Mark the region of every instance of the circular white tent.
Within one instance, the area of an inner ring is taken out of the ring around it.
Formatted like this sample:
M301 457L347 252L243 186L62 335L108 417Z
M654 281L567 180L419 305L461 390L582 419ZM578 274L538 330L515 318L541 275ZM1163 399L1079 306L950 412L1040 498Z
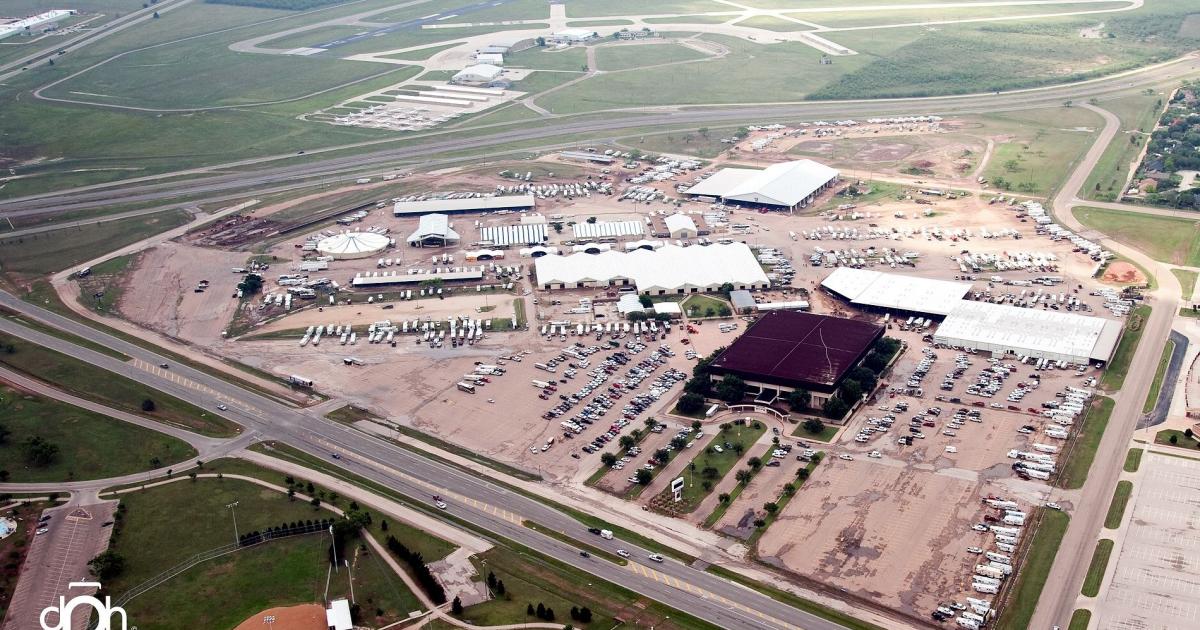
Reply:
M320 254L332 257L336 259L351 259L368 257L376 254L385 249L389 244L389 238L383 235L367 232L347 232L325 238L318 242L317 249Z

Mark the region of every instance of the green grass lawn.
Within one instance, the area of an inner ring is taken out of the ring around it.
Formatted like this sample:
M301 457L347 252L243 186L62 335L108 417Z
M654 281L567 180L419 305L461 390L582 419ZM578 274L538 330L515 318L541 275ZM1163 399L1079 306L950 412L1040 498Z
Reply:
M600 46L595 49L598 69L606 71L628 70L661 64L704 59L709 56L697 50L673 43L651 44L632 43Z
M644 152L679 154L701 158L715 158L729 148L728 144L719 141L723 138L728 138L737 128L731 127L711 129L705 128L705 134L698 131L679 131L620 138L621 144L636 148Z
M714 437L704 445L704 449L692 460L695 465L694 483L685 484L681 502L672 504L675 511L679 513L691 513L712 491L704 489L701 473L705 468L712 467L717 470L717 475L709 480L714 488L747 453L755 442L766 430L766 426L758 421L747 425L731 425L727 431L718 431ZM709 452L710 448L718 445L722 447L722 452ZM742 455L737 452L736 445L742 445ZM726 443L736 448L725 448Z
M748 579L737 573L717 565L711 565L705 570L728 580L747 587L788 605L834 622L850 630L883 630L878 626L864 621L836 610L824 607L783 590L775 588L766 584Z
M1121 131L1108 146L1085 183L1082 192L1084 197L1092 199L1116 200L1123 192L1130 173L1130 166L1137 157L1155 123L1162 104L1162 96L1153 93L1128 96L1104 101L1101 107L1117 115L1121 123Z
M1134 308L1127 317L1125 329L1117 348L1101 379L1100 384L1103 389L1110 391L1116 391L1122 387L1134 354L1140 341L1146 321L1151 313L1151 307L1144 304Z
M1115 239L1133 246L1159 261L1186 266L1200 266L1200 222L1181 218L1156 216L1087 207L1074 209L1075 217L1085 225L1103 232Z
M54 400L26 394L5 386L0 386L0 426L10 432L0 444L0 469L8 474L7 482L77 481L118 476L169 465L195 456L195 450L183 441ZM47 465L32 465L27 458L26 442L37 437L57 447L57 456Z
M1150 413L1155 407L1159 398L1162 386L1162 382L1169 364L1175 345L1173 341L1168 340L1163 349L1163 353L1158 364L1155 375L1143 406L1143 413Z
M690 318L711 317L719 317L720 309L723 307L731 310L730 304L725 300L712 296L700 294L693 294L682 301L681 308L685 314ZM711 308L712 313L709 312Z
M1046 510L1026 556L1027 560L1021 572L1017 574L1016 582L1009 605L1003 609L995 627L999 630L1022 630L1028 627L1069 522L1067 513L1055 510Z
M676 14L699 13L734 10L731 6L705 0L656 0L651 6L639 0L574 0L568 4L567 13L570 18L620 16L650 14Z
M963 20L990 17L1019 16L1035 16L1043 14L1064 12L1062 8L1054 5L1044 6L1017 5L1011 6L921 8L913 9L884 9L872 11L862 11L795 13L794 17L832 28L846 28L895 24L902 24L948 20ZM1077 6L1079 11L1119 8L1129 6L1123 2L1094 2Z
M752 476L746 483L738 483L730 490L728 501L722 502L719 501L714 509L705 519L702 524L704 528L710 528L720 521L720 520L753 479L753 477L762 472L763 466L758 468L747 466L746 470L749 470ZM760 454L755 454L763 464L771 460L770 456L775 446L769 446Z
M803 426L804 418L800 418L797 427L790 433L794 437L827 443L831 441L840 429L839 425L825 424L824 429L819 433L815 434L810 432Z
M242 533L294 521L333 517L331 513L241 480L229 479L204 479L178 482L121 496L124 515L112 548L126 559L126 570L105 588L116 595L196 553L233 542L233 514L224 506L237 501L238 530ZM328 537L322 533L277 541L203 563L126 604L130 617L143 627L179 628L230 627L260 610L274 606L323 601L328 567ZM383 610L377 621L393 622L420 608L418 601L381 559L349 543L345 550L352 563L355 596L368 616L374 622L376 609ZM330 580L330 598L350 593L345 569Z
M1067 630L1087 630L1091 619L1091 611L1084 609L1078 609L1074 611Z
M1105 527L1109 529L1115 529L1119 528L1128 502L1133 488L1132 482L1124 480L1118 482L1105 519Z
M646 18L642 20L648 24L717 24L724 23L739 17L737 14L728 14L726 15L692 15L676 17L662 18Z
M1006 182L1010 191L1047 195L1053 192L1079 158L1092 143L1095 134L1089 130L1097 128L1102 121L1097 115L1085 109L1061 107L982 116L981 120L990 130L1000 134L1007 133L1011 139L996 143L993 153L982 173L993 188L1000 188L1001 181Z
M1101 397L1092 403L1087 412L1069 460L1062 469L1057 481L1061 487L1069 489L1078 489L1084 484L1115 403L1111 398Z
M579 47L573 47L562 50L551 50L547 48L534 47L505 56L505 67L512 68L526 68L540 70L551 70L580 71L587 63L586 49Z
M120 299L124 291L123 276L128 270L130 265L135 259L135 255L125 255L110 259L92 266L92 274L78 280L80 289L79 302L101 313L108 314L116 314Z
M1114 541L1109 539L1102 539L1098 541L1081 590L1083 596L1094 597L1098 594L1114 545Z
M0 238L0 267L7 274L40 275L56 272L156 234L185 224L191 216L181 210L173 210L146 216L58 230L53 232L14 238Z
M1189 437L1182 431L1171 429L1158 431L1155 436L1155 443L1165 445L1182 447L1183 448L1192 448L1200 446L1200 442L1197 441L1195 437ZM1171 442L1172 438L1174 438L1175 442Z
M1171 271L1176 277L1180 283L1182 295L1182 299L1186 302L1192 297L1195 289L1197 279L1200 275L1196 272L1182 269L1178 269L1172 268Z
M1127 456L1123 468L1127 472L1133 473L1138 471L1145 450L1141 448L1132 448L1127 452Z
M150 387L91 365L80 360L33 344L20 338L0 334L0 363L18 371L85 398L158 421L183 427L206 435L227 436L237 434L237 424ZM142 404L147 398L155 403L154 412L142 412Z

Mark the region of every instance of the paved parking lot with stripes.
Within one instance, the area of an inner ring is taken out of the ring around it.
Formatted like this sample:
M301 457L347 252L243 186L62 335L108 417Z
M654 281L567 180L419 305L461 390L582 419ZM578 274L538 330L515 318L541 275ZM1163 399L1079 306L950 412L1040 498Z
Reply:
M1135 503L1131 505L1132 515L1111 583L1097 607L1098 627L1103 630L1182 630L1200 628L1200 461L1147 453Z

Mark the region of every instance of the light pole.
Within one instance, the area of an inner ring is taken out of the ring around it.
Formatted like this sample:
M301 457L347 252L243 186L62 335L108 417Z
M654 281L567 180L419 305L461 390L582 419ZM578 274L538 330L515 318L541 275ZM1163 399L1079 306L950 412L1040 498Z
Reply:
M335 572L337 572L336 539L334 534L334 530L332 525L330 525L328 530L330 534L331 538L331 548L333 556L333 567Z
M240 539L238 533L236 518L236 512L235 508L239 503L239 501L235 501L231 503L226 505L226 508L230 509L232 516L233 523L235 534L235 544L240 544Z

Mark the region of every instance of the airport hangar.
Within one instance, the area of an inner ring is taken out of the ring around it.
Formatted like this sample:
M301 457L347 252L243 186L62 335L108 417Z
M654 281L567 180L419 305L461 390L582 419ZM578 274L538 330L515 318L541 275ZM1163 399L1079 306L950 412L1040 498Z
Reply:
M655 249L638 249L628 252L610 250L597 254L579 253L568 256L546 255L536 258L534 262L537 286L546 290L594 287L635 286L639 293L649 295L685 294L716 291L727 282L737 289L769 289L770 282L749 247L742 243L683 247L668 245Z
M943 318L933 337L934 342L946 346L1080 364L1109 362L1124 328L1118 321L1066 312L1013 306L963 299L970 289L970 284L842 267L822 281L823 288L850 301L854 305L868 309Z
M735 375L744 380L750 391L758 394L757 399L766 402L794 390L807 390L812 396L810 406L820 408L837 393L846 375L860 363L884 335L884 327L873 323L824 315L782 310L767 312L716 357L708 367L711 378L718 379L727 374Z
M840 175L837 170L814 161L806 159L775 164L763 170L739 168L723 168L685 192L690 196L718 198L727 203L770 207L791 211L805 207L814 200L817 194L834 184Z

